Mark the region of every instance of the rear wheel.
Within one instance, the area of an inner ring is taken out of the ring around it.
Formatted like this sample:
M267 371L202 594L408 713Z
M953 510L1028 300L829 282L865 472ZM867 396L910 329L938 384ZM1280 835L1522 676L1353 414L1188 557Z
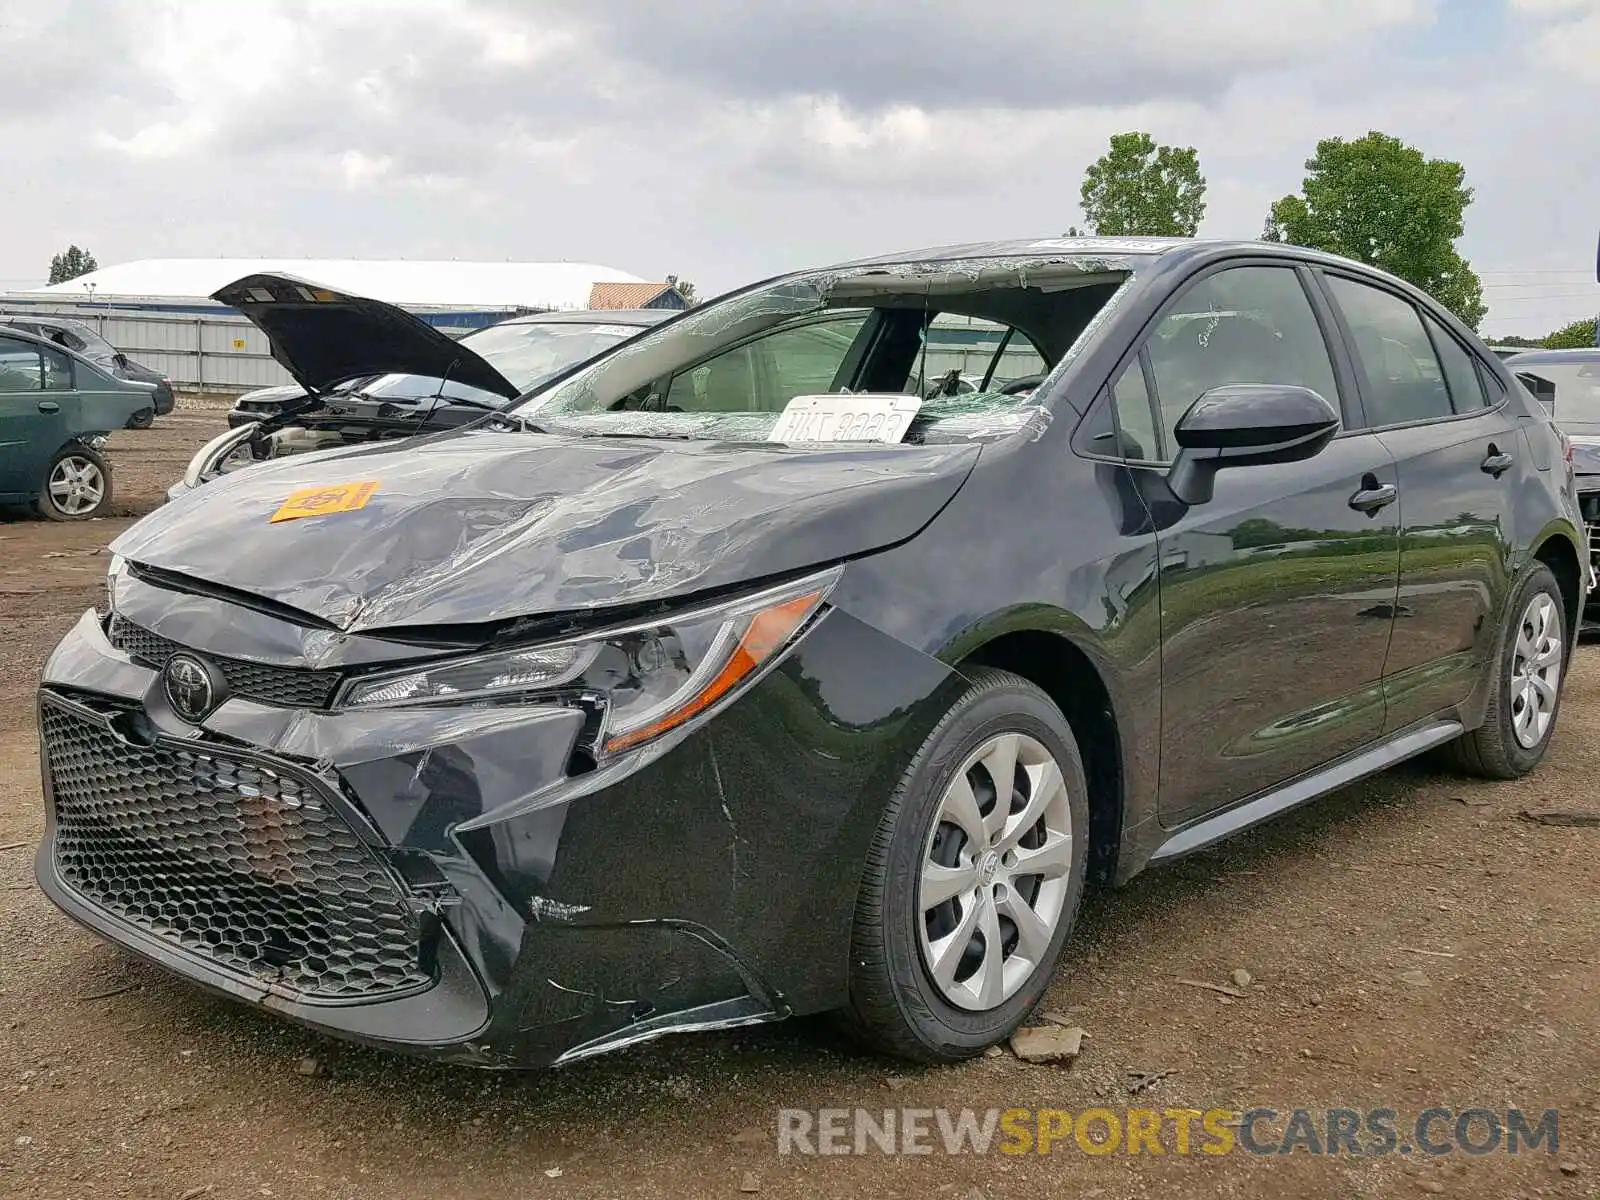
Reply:
M110 466L98 452L80 443L72 443L57 452L52 460L34 507L47 519L62 521L83 520L99 515L109 504L112 496L112 478Z
M871 849L856 910L847 1019L857 1036L876 1049L921 1062L955 1061L973 1056L1010 1035L1041 1001L1076 915L1086 869L1088 814L1084 768L1070 727L1047 694L1019 676L987 668L971 672L971 685L924 742L890 799Z
M1562 678L1568 658L1568 630L1563 597L1553 573L1543 563L1536 563L1519 584L1507 607L1507 623L1502 627L1489 708L1484 724L1450 746L1452 762L1460 769L1489 778L1507 780L1525 775L1541 762L1555 728L1560 703Z

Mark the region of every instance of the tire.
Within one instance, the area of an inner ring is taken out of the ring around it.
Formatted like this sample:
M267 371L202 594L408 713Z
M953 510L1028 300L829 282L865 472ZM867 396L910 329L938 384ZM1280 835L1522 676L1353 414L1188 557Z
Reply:
M144 408L133 414L126 423L125 428L130 429L147 429L152 426L156 415L154 408Z
M112 473L109 464L100 453L81 443L73 442L63 447L52 459L35 502L35 509L47 519L59 521L85 520L100 515L110 504L113 492ZM91 492L61 493L61 484L70 484L66 477L75 471L80 481L98 489L98 497Z
M1494 659L1492 687L1485 723L1447 747L1447 759L1460 771L1490 779L1509 780L1522 777L1535 768L1543 758L1556 725L1564 673L1570 657L1568 639L1572 636L1559 586L1549 567L1536 562L1510 596ZM1528 645L1537 636L1538 660L1548 664L1534 673L1541 682L1530 689L1521 686ZM1531 700L1539 704L1531 720L1524 717Z
M905 1059L930 1064L972 1058L1015 1032L1042 1000L1075 919L1086 873L1089 825L1086 780L1081 754L1066 719L1043 691L1016 675L984 667L969 673L971 684L924 741L889 799L868 854L854 920L848 1003L841 1015L850 1032L869 1047ZM997 790L990 786L989 763L1004 762L1004 746L1015 743L1017 754L1010 817L1000 816L995 831L975 840L947 817L962 810L966 828L1000 812ZM974 888L923 909L924 866L939 872L942 865L956 868L940 880L970 879ZM945 805L959 778L968 781L977 809ZM1051 870L1047 877L1010 870L1019 850ZM1025 908L1041 920L1029 923L1031 950L1012 916ZM1044 816L1017 842L1023 813L1039 805ZM1065 790L1040 785L1050 775L1041 755L1054 762ZM992 961L985 929L999 932L1000 959ZM949 954L959 943L968 953Z

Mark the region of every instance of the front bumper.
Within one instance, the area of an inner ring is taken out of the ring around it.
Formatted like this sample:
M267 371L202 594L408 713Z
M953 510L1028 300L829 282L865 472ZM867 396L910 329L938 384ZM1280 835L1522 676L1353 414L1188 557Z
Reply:
M47 829L35 866L41 889L87 928L198 984L338 1036L482 1066L532 1066L568 1061L668 1032L754 1023L842 1003L854 894L881 803L953 681L948 670L834 610L778 668L709 723L597 772L569 774L582 714L559 706L327 712L303 688L306 666L334 669L395 652L367 640L304 630L251 611L124 581L118 614L156 639L111 641L105 620L86 613L46 663L40 700ZM234 693L197 728L174 715L153 665L166 645L203 653L222 665ZM324 962L381 927L404 932L406 962L360 960L338 962L331 996ZM332 851L280 807L283 792L316 799L338 823ZM78 753L61 721L94 731L94 753ZM846 721L819 698L830 694L857 698ZM113 846L84 857L84 819L100 820L91 844ZM344 872L307 868L343 856Z

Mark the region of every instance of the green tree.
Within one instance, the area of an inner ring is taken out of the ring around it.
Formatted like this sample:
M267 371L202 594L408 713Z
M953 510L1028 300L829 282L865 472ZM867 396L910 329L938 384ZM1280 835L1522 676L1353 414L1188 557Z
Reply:
M682 279L675 275L668 275L666 279L669 286L675 289L684 299L689 307L693 307L698 303L696 286L693 282Z
M1109 151L1085 170L1080 202L1088 224L1097 236L1194 236L1205 213L1206 182L1201 173L1197 152L1191 147L1158 146L1147 132L1126 132L1111 136Z
M81 249L74 244L69 246L67 250L52 257L48 283L55 284L66 282L97 270L99 265L93 254L85 249Z
M1319 141L1314 157L1306 161L1301 195L1287 195L1272 205L1263 235L1266 241L1290 243L1323 250L1379 267L1424 289L1475 330L1485 312L1480 279L1454 247L1464 230L1464 211L1474 198L1460 163L1424 157L1421 151L1379 131L1353 141L1335 137Z
M1586 348L1596 347L1596 318L1586 318L1575 322L1550 334L1540 343L1544 348L1553 349Z

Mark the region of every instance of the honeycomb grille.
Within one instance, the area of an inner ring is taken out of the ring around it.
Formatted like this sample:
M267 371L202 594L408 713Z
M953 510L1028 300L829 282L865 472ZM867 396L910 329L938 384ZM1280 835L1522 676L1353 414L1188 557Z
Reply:
M278 667L236 659L206 655L208 659L223 673L234 696L284 707L323 708L328 705L339 682L337 673L300 668ZM111 644L135 660L155 669L161 668L170 657L185 647L119 616L112 619L108 635Z
M372 999L425 986L432 977L420 964L420 926L378 861L311 783L215 750L129 745L96 721L47 700L40 716L55 813L54 863L63 882L80 896L119 918L235 975L244 975L282 994L325 1000Z

